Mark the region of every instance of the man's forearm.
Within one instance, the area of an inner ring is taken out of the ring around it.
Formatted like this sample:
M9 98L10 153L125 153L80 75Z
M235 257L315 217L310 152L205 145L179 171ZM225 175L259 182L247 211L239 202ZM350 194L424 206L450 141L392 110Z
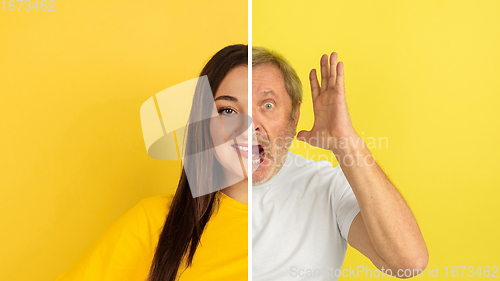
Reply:
M403 198L374 159L363 141L358 135L338 140L333 151L356 197L371 241L376 251L385 262L393 267L400 268L408 268L426 266L428 255L424 240L417 223L410 209Z

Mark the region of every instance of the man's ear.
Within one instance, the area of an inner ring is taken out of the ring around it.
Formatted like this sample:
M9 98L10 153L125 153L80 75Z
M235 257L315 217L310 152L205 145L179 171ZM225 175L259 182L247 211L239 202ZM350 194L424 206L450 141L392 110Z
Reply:
M300 107L301 103L300 100L296 109L295 116L295 127L297 127L299 118L300 116Z

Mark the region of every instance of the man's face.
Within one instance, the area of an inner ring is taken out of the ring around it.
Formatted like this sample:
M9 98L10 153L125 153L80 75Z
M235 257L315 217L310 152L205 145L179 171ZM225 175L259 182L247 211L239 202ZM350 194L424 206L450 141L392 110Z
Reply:
M252 116L253 124L257 137L258 144L263 148L263 153L260 162L260 166L252 173L253 184L260 184L266 182L278 173L285 161L291 143L296 133L296 128L299 115L299 109L298 107L293 121L291 117L292 107L292 102L290 97L286 91L283 77L279 69L275 66L271 64L263 64L252 68L252 85L253 89L252 98Z

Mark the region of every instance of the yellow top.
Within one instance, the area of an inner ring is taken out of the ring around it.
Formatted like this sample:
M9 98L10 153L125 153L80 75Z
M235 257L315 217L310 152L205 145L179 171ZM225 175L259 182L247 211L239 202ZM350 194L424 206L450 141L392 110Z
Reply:
M109 228L83 257L65 273L58 277L55 281L78 280L104 280L109 281L146 280L154 253L167 213L167 208L173 195L162 195L144 199L126 213ZM248 272L248 210L247 205L231 198L221 192L221 203L218 212L213 215L202 235L201 243L198 247L194 256L192 266L182 273L180 281L197 280L247 280Z

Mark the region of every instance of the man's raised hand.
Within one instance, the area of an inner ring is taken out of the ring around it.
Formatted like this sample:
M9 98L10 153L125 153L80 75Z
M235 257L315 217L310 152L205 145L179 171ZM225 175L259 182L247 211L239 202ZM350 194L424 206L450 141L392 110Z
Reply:
M348 140L353 137L358 137L352 125L348 111L345 94L344 75L343 62L337 62L337 53L333 52L330 57L330 65L328 65L328 57L326 54L321 57L321 87L319 84L315 68L310 71L310 80L314 113L314 121L313 128L309 131L300 131L297 136L297 139L309 143L310 145L330 150L335 150L338 146L340 141Z

